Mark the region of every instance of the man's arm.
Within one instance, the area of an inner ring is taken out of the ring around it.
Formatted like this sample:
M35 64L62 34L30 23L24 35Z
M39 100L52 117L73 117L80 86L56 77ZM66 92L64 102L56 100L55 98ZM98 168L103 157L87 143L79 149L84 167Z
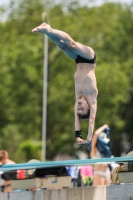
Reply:
M76 102L75 105L74 109L75 115L75 131L80 131L81 129L81 123L79 118L77 114Z
M95 99L95 102L91 105L90 106L90 115L89 120L88 131L87 140L90 141L92 140L93 133L95 124L95 120L97 108L97 102Z

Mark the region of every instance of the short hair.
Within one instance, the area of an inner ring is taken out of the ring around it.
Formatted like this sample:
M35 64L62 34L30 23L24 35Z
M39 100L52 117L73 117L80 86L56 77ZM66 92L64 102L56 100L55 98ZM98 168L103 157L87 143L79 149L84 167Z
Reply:
M4 159L8 158L8 152L5 150L0 150L0 161L2 161Z
M79 118L84 120L85 119L89 119L90 114L90 110L89 108L86 114L78 114L77 112L77 114Z

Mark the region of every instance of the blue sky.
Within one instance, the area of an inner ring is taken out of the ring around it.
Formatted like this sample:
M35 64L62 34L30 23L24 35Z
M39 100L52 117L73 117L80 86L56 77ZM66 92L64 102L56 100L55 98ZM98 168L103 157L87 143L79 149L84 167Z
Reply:
M79 0L83 3L81 4L89 4L87 5L91 4L92 6L92 4L96 5L100 5L104 3L105 2L115 2L124 3L131 4L133 1L133 0L94 0L96 1L88 0ZM0 5L7 5L10 1L11 0L0 0ZM56 0L60 2L62 1L60 0ZM91 3L94 2L96 3Z

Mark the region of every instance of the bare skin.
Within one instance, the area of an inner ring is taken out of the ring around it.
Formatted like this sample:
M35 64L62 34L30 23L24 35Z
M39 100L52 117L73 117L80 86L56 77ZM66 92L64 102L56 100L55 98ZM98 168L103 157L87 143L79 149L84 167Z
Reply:
M10 185L7 187L5 187L4 192L12 192L11 181L9 180L6 181L5 180L1 186L5 186ZM8 164L14 164L16 163L8 158L4 158L6 159L1 160L1 164L3 165Z
M91 158L94 158L95 157L98 150L96 146L97 141L98 137L102 131L103 132L107 127L108 129L108 125L106 124L104 124L104 125L98 128L95 132L93 136L91 150L91 155L90 153Z
M76 99L75 106L75 131L80 131L81 129L81 121L77 114L79 113L84 114L87 112L88 108L90 109L90 116L88 122L88 131L87 138L88 139L84 140L79 137L76 138L78 144L83 144L90 143L93 134L95 122L96 113L97 109L97 95L98 93L96 80L95 73L95 64L85 63L78 63L77 65L77 69L74 75L75 87L75 95ZM84 58L90 60L94 58L94 52L92 48L90 47L75 41L66 33L62 31L54 29L51 28L48 24L44 23L39 26L33 29L32 32L39 32L45 34L62 50L71 58L75 60L76 60L77 56L79 55ZM81 99L85 100L82 102L83 101L80 102Z
M93 186L102 185L109 185L110 183L110 181L111 177L109 168L107 164L97 164L95 165L94 166L94 172ZM104 131L104 129L108 128L108 126L109 125L105 124L104 125L97 129L94 134L93 136L91 150L91 155L90 153L91 158L97 158L97 154L98 150L96 146L97 141L98 137L100 134L100 133ZM96 172L97 172L99 173L94 173ZM106 175L105 177L103 176Z

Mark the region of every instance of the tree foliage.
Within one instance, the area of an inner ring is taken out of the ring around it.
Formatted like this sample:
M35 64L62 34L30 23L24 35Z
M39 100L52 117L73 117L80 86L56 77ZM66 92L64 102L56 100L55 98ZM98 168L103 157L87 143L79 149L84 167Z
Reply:
M34 34L30 31L38 25L42 23L42 13L46 13L46 19L53 28L65 31L76 41L80 42L92 47L95 51L97 55L97 64L96 71L97 83L99 92L98 97L98 108L96 120L95 129L105 123L109 124L111 131L112 150L114 155L119 156L121 152L120 145L121 134L127 131L130 141L132 136L132 122L133 114L132 110L133 104L133 91L132 86L133 80L133 76L131 72L133 63L132 50L133 15L129 6L124 7L120 4L110 3L106 3L99 7L80 7L78 3L74 5L73 1L64 7L61 4L52 6L48 8L48 4L44 5L42 1L38 0L22 0L18 3L12 1L10 7L4 11L4 7L0 9L1 16L6 14L7 19L0 22L0 31L1 41L0 46L1 52L0 67L0 78L1 82L0 87L0 133L1 135L0 148L8 150L12 158L17 162L23 162L33 158L41 159L41 148L40 144L42 137L42 117L43 85L44 39L43 34ZM75 144L74 131L74 106L75 100L73 75L76 69L74 61L66 56L56 45L49 40L48 75L47 133L47 160L53 159L56 154L62 152L74 155L78 149ZM82 127L83 137L86 138L88 122L84 121Z

